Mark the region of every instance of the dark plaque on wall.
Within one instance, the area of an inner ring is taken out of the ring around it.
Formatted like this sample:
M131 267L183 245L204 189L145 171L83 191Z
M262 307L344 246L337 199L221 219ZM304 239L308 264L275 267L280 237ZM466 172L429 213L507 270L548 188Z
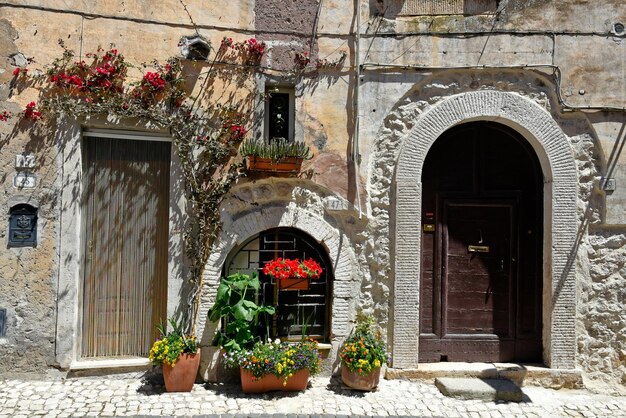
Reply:
M19 204L14 206L10 209L9 222L9 232L8 247L36 247L37 241L37 208L27 204Z
M6 334L6 326L5 328L6 320L6 309L0 309L0 337L4 337Z

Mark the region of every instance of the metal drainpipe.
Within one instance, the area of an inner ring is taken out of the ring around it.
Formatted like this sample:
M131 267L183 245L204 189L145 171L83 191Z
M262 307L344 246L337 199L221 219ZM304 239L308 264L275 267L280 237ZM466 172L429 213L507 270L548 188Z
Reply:
M357 206L359 213L359 219L362 219L362 209L361 205L359 173L360 165L359 141L360 117L359 113L360 109L359 102L359 94L361 73L360 56L360 29L361 21L360 17L361 5L361 0L356 0L357 4L356 11L355 53L355 66L356 74L354 102L355 122L354 128L355 130L353 138L352 156L355 172L355 181L357 201Z

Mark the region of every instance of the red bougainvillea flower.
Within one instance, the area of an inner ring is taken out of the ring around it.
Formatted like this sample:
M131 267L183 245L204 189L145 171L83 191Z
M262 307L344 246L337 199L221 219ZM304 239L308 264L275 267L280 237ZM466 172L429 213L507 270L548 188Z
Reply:
M234 139L239 140L243 138L246 135L247 131L242 125L234 125L230 127L231 132L234 138Z
M4 122L7 121L12 116L11 113L10 113L6 111L2 111L4 112L0 113L0 121Z
M301 262L299 259L287 259L279 258L266 263L263 269L263 273L275 279L302 278L314 279L319 278L323 270L319 264L314 259L310 258Z
M27 104L25 109L24 112L24 117L31 120L35 121L40 120L42 116L41 112L37 111L36 108L36 101L35 103L34 101Z
M166 82L165 81L161 76L159 73L152 72L148 72L144 75L143 79L144 83L149 84L153 90L163 90L165 87Z
M228 49L228 48L232 48L234 44L233 39L228 37L224 37L221 42L220 49L224 51Z

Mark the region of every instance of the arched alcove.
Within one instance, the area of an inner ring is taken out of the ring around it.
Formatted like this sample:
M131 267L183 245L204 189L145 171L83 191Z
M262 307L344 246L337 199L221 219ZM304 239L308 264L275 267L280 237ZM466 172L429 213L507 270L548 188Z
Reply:
M197 319L196 328L200 334L201 344L207 346L211 344L217 324L207 323L207 312L213 303L224 267L229 255L235 253L237 248L258 236L261 232L277 228L292 228L305 234L326 251L331 268L333 277L332 281L330 329L328 340L331 344L329 358L335 359L340 342L349 334L351 327L350 321L355 318L357 301L360 289L360 282L358 277L356 257L345 236L321 217L295 205L258 206L254 211L241 214L227 220L209 258L205 270L200 305Z
M237 273L250 275L254 273L258 274L261 284L259 295L259 302L276 307L276 314L270 323L262 326L261 332L266 333L266 325L270 339L297 340L304 334L321 342L329 342L331 333L333 268L325 248L307 234L297 229L283 227L263 231L249 239L231 252L225 263L223 275L226 276ZM305 260L312 259L322 267L321 277L305 281L296 281L290 285L280 286L278 280L263 273L263 267L269 262L279 258Z

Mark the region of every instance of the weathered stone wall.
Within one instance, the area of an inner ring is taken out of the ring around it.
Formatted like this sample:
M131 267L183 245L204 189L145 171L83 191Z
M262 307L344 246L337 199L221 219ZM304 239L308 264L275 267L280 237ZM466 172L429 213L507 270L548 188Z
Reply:
M622 228L616 230L604 227L601 220L602 196L599 186L601 180L598 147L591 135L584 134L571 138L577 160L579 179L579 192L578 209L581 234L577 260L578 308L577 333L578 363L591 380L586 384L593 387L602 383L613 383L626 384L626 348L624 344L626 340L626 237ZM623 385L621 391L626 392Z
M624 234L608 230L594 231L586 237L581 247L578 278L580 299L579 300L578 343L579 360L580 367L588 373L589 377L607 382L616 382L626 386L626 350L624 343L626 336L626 238Z
M579 233L573 253L577 285L577 365L595 379L624 383L626 355L626 298L624 294L626 245L626 155L621 151L626 137L626 113L617 109L626 105L624 34L614 33L615 23L626 23L626 4L622 1L502 0L496 14L400 16L401 8L384 9L385 5L403 0L365 0L355 3L342 0L285 2L269 0L185 1L199 32L217 46L224 35L241 40L257 35L277 47L264 64L285 68L293 60L293 50L311 50L316 57L334 60L347 52L343 67L319 72L319 77L270 74L272 80L296 86L296 137L313 146L315 157L305 165L309 181L243 183L234 196L257 203L252 209L235 197L224 214L227 227L251 212L282 208L288 214L309 214L334 230L354 256L350 274L358 291L338 321L347 326L358 305L375 314L393 339L395 201L392 191L398 156L406 136L423 112L453 95L473 91L515 92L538 104L553 116L575 153L578 176L577 226ZM0 124L0 208L6 213L16 198L34 198L40 206L40 239L37 249L7 249L0 252L0 308L8 308L7 338L0 339L0 361L18 371L44 371L60 357L54 345L57 297L68 289L57 289L59 257L59 173L64 169L62 160L56 158L53 131L34 134L26 124ZM195 31L179 0L107 2L12 0L0 9L0 111L20 112L28 102L39 98L38 89L11 92L12 70L30 56L35 62L27 65L32 71L41 70L61 53L59 38L70 48L85 53L112 42L135 65L178 54L178 39ZM37 157L38 187L27 192L13 188L15 154L33 151ZM361 79L357 79L355 27L359 10L361 21ZM328 197L346 199L346 210L330 212L323 202ZM602 192L602 177L616 178L616 191ZM567 106L614 107L609 111L572 109ZM220 273L217 266L207 283L215 283ZM188 80L190 92L203 80ZM350 155L357 144L360 154L355 162ZM188 71L198 71L198 64L189 65ZM131 77L137 77L140 69L131 69ZM76 261L80 256L76 251L68 256ZM515 68L531 64L542 68ZM358 88L358 115L355 105ZM6 240L6 227L0 233Z

